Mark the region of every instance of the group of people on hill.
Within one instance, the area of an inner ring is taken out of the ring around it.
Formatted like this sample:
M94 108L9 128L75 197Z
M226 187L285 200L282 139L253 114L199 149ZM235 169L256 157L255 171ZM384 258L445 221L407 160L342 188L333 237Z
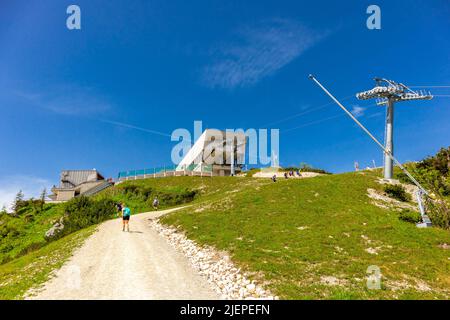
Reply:
M120 214L122 218L122 223L123 227L122 231L128 230L126 231L129 232L129 223L131 215L131 210L124 202L116 204L117 214ZM152 203L154 210L158 210L159 205L159 201L157 197L155 197Z
M292 170L288 172L284 172L284 177L285 179L289 179L289 177L294 177L296 176L301 177L301 174L299 170L296 170L295 173ZM271 177L271 180L274 182L278 181L277 180L277 176L276 174Z

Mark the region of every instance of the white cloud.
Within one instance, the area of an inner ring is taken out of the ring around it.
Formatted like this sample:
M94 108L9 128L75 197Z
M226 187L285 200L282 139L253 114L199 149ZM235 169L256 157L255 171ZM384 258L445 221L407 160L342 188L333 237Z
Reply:
M351 111L352 114L357 118L363 116L365 112L366 108L358 106L359 105L354 105Z
M37 106L59 114L68 115L88 115L101 113L105 112L111 108L111 105L107 102L105 98L98 94L91 88L86 88L73 85L61 85L42 90L38 93L34 92L15 91L15 95Z
M368 118L373 118L378 117L384 115L384 113L382 112L377 112L372 114L368 116L366 117Z
M214 62L204 67L202 77L204 84L210 87L232 88L245 86L254 84L264 78L273 74L278 70L288 64L322 39L325 35L311 30L304 26L294 21L282 19L267 21L259 26L245 29L240 31L238 35L239 42L230 43L218 49L213 58Z
M14 175L0 178L0 210L4 205L8 210L15 198L16 195L21 189L24 194L25 198L38 197L44 188L47 188L47 191L49 191L51 184L49 180L43 178L31 176L19 175Z

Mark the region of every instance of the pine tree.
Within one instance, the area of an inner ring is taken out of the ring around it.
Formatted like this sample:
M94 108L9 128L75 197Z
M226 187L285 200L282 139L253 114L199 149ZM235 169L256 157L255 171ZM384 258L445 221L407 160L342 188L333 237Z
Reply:
M40 211L43 211L44 206L47 193L47 192L46 188L44 188L41 193L40 198Z
M18 215L18 212L21 208L23 204L24 200L24 195L21 189L16 195L13 205L13 208L14 214Z

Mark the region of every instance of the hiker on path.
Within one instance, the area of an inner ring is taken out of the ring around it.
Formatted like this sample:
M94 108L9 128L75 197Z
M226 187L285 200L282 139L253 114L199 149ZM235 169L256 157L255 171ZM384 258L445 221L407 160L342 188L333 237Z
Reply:
M121 214L123 207L122 209L122 204L120 203L116 203L116 210L117 210L115 214L116 218L120 212Z
M125 231L125 226L127 230L129 233L129 222L131 214L131 210L124 204L126 203L122 203L122 215L123 227L123 231Z
M153 208L156 210L158 210L159 202L158 198L156 196L153 201Z

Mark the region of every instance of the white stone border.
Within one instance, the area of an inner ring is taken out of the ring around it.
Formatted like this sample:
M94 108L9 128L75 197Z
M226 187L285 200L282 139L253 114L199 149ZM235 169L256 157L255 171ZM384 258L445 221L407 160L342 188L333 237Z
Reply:
M217 293L224 299L231 300L240 299L253 300L251 299L272 300L279 298L263 288L254 281L251 281L242 274L240 269L236 267L227 255L222 255L211 247L201 247L181 233L177 232L176 228L163 225L159 222L159 219L150 220L151 227L156 230L159 234L166 238L171 246L180 251L187 257L192 265L212 286Z

